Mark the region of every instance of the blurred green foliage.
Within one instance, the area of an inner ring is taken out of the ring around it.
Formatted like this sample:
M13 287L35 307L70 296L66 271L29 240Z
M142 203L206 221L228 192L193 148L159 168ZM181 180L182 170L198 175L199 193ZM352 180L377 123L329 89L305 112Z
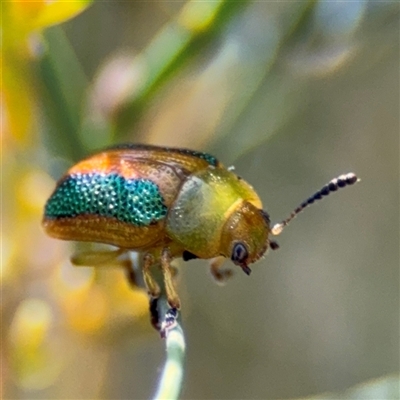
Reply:
M40 227L42 207L57 180L69 165L95 149L123 140L192 148L211 152L227 165L234 162L238 172L258 189L274 219L283 217L306 196L335 175L354 169L363 183L307 213L280 240L281 250L259 263L250 279L238 274L224 289L214 286L204 272L205 261L192 261L180 269L180 291L184 300L183 318L189 350L183 392L183 398L326 398L399 399L399 121L399 2L360 1L236 2L222 1L96 2L80 14L91 2L6 2L2 9L2 201L2 390L5 398L146 398L153 392L164 353L163 344L149 327L145 292L130 289L121 270L74 269L68 261L74 246L46 238Z

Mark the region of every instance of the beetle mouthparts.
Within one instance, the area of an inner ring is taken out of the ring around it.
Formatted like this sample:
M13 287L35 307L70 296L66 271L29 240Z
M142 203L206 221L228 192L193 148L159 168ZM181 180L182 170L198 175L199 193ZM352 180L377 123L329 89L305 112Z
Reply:
M244 271L246 275L250 275L251 274L251 270L250 267L249 267L246 265L241 267L243 271Z

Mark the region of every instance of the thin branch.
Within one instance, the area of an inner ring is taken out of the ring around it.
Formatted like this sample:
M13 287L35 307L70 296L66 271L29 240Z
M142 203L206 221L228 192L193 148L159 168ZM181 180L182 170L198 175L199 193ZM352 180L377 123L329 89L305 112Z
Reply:
M168 399L169 400L178 399L182 387L185 350L185 342L184 333L180 321L180 315L170 308L164 295L158 299L158 306L157 304L162 329L164 328L166 351L166 359L155 396L154 395L154 400Z

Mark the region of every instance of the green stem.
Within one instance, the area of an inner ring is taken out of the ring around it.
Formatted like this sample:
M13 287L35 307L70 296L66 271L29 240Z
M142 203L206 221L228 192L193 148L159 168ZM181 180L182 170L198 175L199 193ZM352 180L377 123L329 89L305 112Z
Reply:
M131 132L151 98L157 93L160 88L173 74L178 72L180 67L200 54L202 49L206 48L215 38L233 17L249 4L249 0L234 2L227 0L219 0L207 3L206 14L213 14L212 21L206 29L197 31L184 26L179 20L182 15L173 19L166 24L137 58L137 60L145 60L148 71L148 77L143 87L132 95L118 111L114 121L114 137L120 138ZM187 7L194 7L199 3L194 0L187 2ZM131 68L136 69L135 61Z
M185 342L184 333L178 317L176 326L166 332L166 337L165 341L166 347L166 358L161 377L160 378L157 391L153 398L155 400L167 399L169 400L178 399L182 387L184 359L185 355ZM158 309L160 317L160 321L163 322L167 313L170 308L164 295L158 301Z
M50 123L51 128L47 133L48 146L52 148L53 155L58 155L71 160L80 160L86 153L84 146L79 135L82 116L83 102L88 85L88 81L78 60L63 30L59 27L52 27L45 32L43 40L45 45L45 52L37 64L37 69L40 85L40 93L46 118Z

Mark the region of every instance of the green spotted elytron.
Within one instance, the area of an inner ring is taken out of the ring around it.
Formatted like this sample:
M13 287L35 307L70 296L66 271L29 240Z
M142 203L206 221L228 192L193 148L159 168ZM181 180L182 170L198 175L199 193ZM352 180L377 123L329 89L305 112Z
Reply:
M356 174L349 173L334 179L296 208L286 220L271 226L269 214L262 208L261 201L254 189L231 170L226 168L214 157L209 154L185 149L126 144L113 147L91 156L72 167L59 181L45 207L43 225L49 235L57 239L106 243L116 246L118 250L93 254L83 254L74 259L75 263L95 266L116 261L123 254L131 250L143 253L143 271L144 281L152 299L158 299L161 290L151 274L150 267L156 263L161 266L168 302L173 309L180 309L180 300L174 286L170 262L175 258L181 257L186 261L194 258L209 259L213 276L220 281L230 276L231 272L220 267L226 258L230 259L248 275L251 271L249 265L260 259L269 248L276 249L279 245L269 237L278 235L289 222L308 205L338 189L357 182Z

